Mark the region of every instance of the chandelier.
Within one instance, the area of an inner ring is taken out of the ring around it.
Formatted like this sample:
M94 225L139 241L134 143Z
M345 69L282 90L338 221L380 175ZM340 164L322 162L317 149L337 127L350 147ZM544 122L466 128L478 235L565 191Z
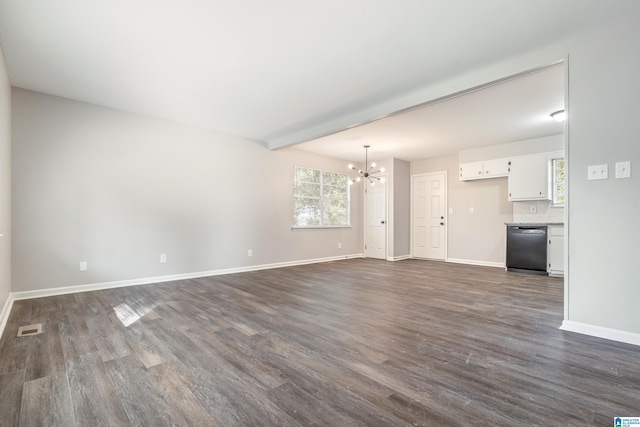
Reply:
M358 172L360 175L355 179L351 180L351 184L355 182L359 182L362 178L366 178L371 184L374 184L374 179L380 182L384 182L384 177L376 176L377 173L382 173L386 170L383 167L377 170L373 170L376 168L376 163L372 163L369 167L368 162L368 151L369 145L365 145L365 166L364 170L356 169L353 164L349 164L348 167L353 170Z

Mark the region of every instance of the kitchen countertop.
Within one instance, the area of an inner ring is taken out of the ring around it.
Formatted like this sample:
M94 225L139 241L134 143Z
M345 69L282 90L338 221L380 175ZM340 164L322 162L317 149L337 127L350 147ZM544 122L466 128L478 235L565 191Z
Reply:
M559 225L564 225L564 223L562 222L517 222L513 223L505 223L506 226L540 226Z

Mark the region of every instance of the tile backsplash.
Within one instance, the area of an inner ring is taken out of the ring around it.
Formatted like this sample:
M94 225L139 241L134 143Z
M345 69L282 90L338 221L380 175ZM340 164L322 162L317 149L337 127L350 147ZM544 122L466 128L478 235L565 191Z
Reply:
M551 201L524 201L522 202L513 202L513 222L534 222L547 223L564 222L564 207L551 207ZM531 207L535 207L535 213L531 212Z

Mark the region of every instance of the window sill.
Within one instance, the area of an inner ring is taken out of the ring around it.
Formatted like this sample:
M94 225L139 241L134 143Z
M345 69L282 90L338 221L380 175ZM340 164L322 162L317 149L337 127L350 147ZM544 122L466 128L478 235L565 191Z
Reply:
M291 230L295 231L302 230L321 230L342 229L349 229L353 227L350 225L336 225L334 226L293 226L292 225Z

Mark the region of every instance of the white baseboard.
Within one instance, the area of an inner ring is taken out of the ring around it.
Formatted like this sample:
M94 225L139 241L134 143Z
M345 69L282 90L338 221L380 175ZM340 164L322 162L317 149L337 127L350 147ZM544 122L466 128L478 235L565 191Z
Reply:
M596 337L640 346L640 334L634 333L588 324L566 320L565 319L559 329Z
M504 263L498 262L480 261L476 260L472 260L452 258L446 258L446 262L472 265L492 267L505 268Z
M9 295L0 313L0 336L2 336L8 320L13 303L14 299L13 294L9 294Z
M412 259L410 255L403 255L401 256L391 257L387 257L386 260L389 261L399 261L408 259Z
M312 259L285 262L224 269L180 274L142 278L118 281L88 284L84 285L70 286L12 293L13 300L20 300L76 293L99 290L123 287L158 283L220 275L262 270L309 264L319 263L364 257L364 253L341 256Z

